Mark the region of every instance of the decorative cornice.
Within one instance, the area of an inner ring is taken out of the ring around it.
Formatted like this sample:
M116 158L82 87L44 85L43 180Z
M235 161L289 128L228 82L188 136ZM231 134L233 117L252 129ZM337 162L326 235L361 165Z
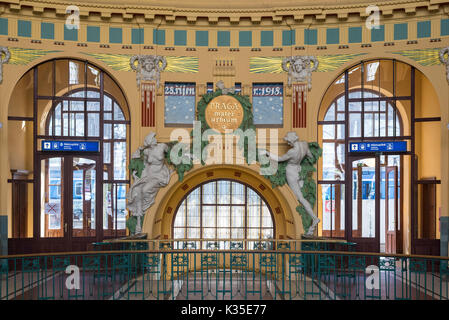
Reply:
M56 15L66 15L65 9L69 5L77 5L80 9L80 17L85 18L91 15L100 15L103 20L115 19L121 16L124 21L130 21L141 15L146 21L151 21L158 17L163 17L167 23L174 23L177 18L186 18L188 23L195 23L200 17L207 17L210 24L215 24L221 19L226 19L232 24L237 24L243 19L250 19L252 23L259 24L262 19L269 17L275 25L287 18L292 19L297 23L303 21L306 16L311 17L318 21L324 21L329 16L336 16L338 20L345 20L351 15L358 15L362 19L367 18L366 7L370 5L370 1L347 0L342 3L318 2L314 5L310 5L309 1L303 0L292 1L288 0L281 0L274 2L272 6L267 6L265 1L245 1L229 0L225 2L216 0L212 0L206 3L195 0L183 2L175 1L148 0L144 5L140 4L135 0L114 1L110 0L106 3L102 1L93 2L80 0L68 2L60 0L8 0L0 2L0 4L5 4L10 11L17 12L24 8L32 8L33 15L41 15L46 11L55 11ZM448 9L449 1L437 0L398 0L393 3L389 1L382 1L375 4L380 8L382 16L392 16L396 11L404 12L409 15L415 13L420 8L424 8L433 13L440 10L445 13Z

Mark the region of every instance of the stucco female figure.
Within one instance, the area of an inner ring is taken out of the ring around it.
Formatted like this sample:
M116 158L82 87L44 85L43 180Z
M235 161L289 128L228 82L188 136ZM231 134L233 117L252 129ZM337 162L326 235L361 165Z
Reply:
M168 150L168 146L163 143L157 143L154 132L150 132L144 140L144 145L135 152L132 157L135 158L140 158L142 150L144 157L144 168L139 179L135 170L133 174L134 181L127 195L128 202L127 207L130 211L132 215L137 217L136 235L141 232L141 217L143 217L148 208L152 206L155 200L156 195L160 188L167 186L169 182L171 173L165 162L165 154Z
M287 153L280 157L272 154L265 150L261 153L264 155L270 157L273 161L282 162L287 161L286 172L286 177L288 185L294 193L298 200L303 206L312 219L312 224L305 234L307 236L313 236L316 227L320 220L314 213L310 204L304 197L301 190L305 181L300 179L301 163L306 156L313 157L309 149L308 143L304 141L299 141L299 139L295 132L288 132L284 139L292 148L288 150Z

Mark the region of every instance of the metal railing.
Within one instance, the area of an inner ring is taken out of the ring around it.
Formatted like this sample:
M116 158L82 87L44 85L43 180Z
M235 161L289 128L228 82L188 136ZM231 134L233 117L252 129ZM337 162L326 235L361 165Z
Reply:
M288 300L369 299L448 300L449 258L441 257L379 254L329 250L331 242L308 241L268 241L273 246L250 248L227 242L228 249L212 248L201 248L205 241L201 241L201 247L196 250L190 241L173 240L147 241L109 242L108 245L128 244L123 248L111 248L103 250L104 243L95 246L102 251L5 256L0 256L0 299L62 299L93 300L114 299L121 300L148 299L152 300L193 299L231 299L258 300L265 299ZM305 250L304 246L312 246L316 250ZM292 248L294 242L303 248ZM352 246L341 241L340 246ZM283 243L290 243L290 247L285 245L279 246ZM172 248L176 245L184 248Z

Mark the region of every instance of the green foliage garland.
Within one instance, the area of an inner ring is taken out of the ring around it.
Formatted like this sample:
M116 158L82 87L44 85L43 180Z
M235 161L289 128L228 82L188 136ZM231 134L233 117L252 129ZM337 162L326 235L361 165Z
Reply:
M243 132L249 129L256 130L253 120L252 106L248 96L229 93L226 95L229 95L236 99L242 105L243 111L243 117L241 125L239 127ZM207 123L205 116L205 111L210 101L219 96L222 95L222 91L220 90L203 95L197 106L197 120L201 122L201 136L206 130L211 129ZM244 154L247 164L248 162L248 139L245 139L245 137L241 137L238 142L238 146L244 149ZM203 150L210 143L207 141L202 141L201 150ZM202 161L203 165L204 163L203 159Z
M313 208L316 202L316 184L313 178L313 174L316 170L314 166L322 154L322 150L316 141L308 144L313 158L305 157L301 164L300 179L305 181L301 190L305 198ZM244 112L242 122L239 128L243 131L250 129L256 130L253 120L252 106L248 96L229 93L227 94L238 100L242 106ZM205 111L211 100L223 94L222 91L218 90L214 92L204 94L197 105L197 119L201 124L201 138L205 131L211 129L207 123L205 116ZM193 167L193 141L190 146L190 155L184 154L184 156L189 156L188 163L183 163L175 164L171 161L170 156L172 149L178 142L173 141L168 143L168 151L166 155L166 159L168 164L174 167L178 175L178 180L182 182L186 172L190 171ZM276 174L263 176L270 181L273 188L287 184L286 175L287 162L280 162ZM143 170L145 166L144 161L143 151L141 151L141 157L131 159L129 166L130 171L140 178ZM296 211L301 215L304 230L307 231L312 223L312 219L307 213L303 206L300 204L296 207ZM247 164L248 162L248 140L243 135L238 142L238 146L244 149L244 156ZM127 220L126 225L130 232L134 233L137 223L137 217L130 216ZM210 142L201 140L201 154ZM179 157L183 156L184 148L179 148ZM259 161L259 156L257 151L256 160ZM201 159L202 164L205 164L204 159ZM190 135L193 136L193 130Z

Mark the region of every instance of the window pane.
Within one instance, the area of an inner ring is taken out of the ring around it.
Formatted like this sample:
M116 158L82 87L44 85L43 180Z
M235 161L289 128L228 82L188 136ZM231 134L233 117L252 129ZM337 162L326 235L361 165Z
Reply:
M126 143L124 142L118 142L114 143L114 179L119 180L125 180L126 178L127 169L126 160L127 159L126 154Z
M184 239L185 237L185 228L174 228L174 239Z
M350 131L349 136L352 137L360 137L361 135L361 114L359 113L350 113L349 116Z
M199 239L200 237L200 228L188 228L187 230L187 234L186 238L189 239Z
M216 201L216 182L212 182L204 185L203 186L203 203L208 204L214 204Z
M88 136L93 137L97 137L101 134L99 132L100 124L100 114L98 113L88 113Z
M185 226L185 214L186 216L185 207L185 200L184 200L179 207L177 212L175 221L174 226L177 227L181 227Z
M203 231L203 238L206 239L215 239L216 237L216 229L214 228L204 228Z
M273 229L262 229L262 239L273 239L274 235L273 234Z
M203 227L212 227L212 228L216 227L216 225L215 206L204 206L203 209L203 220L202 218L203 223Z
M54 135L59 136L61 135L61 129L62 121L61 116L62 118L61 109L61 103L59 103L55 108L54 118L55 120L55 130Z
M112 125L110 124L104 124L104 139L112 139Z
M187 225L187 226L192 227L200 227L200 211L198 206L188 206Z
M199 206L200 202L200 200L199 189L195 189L197 190L192 191L188 197L187 200L187 205L188 207L193 206Z
M250 239L259 239L260 237L261 231L258 227L257 229L255 228L250 228L252 229L248 229L248 233L247 238Z
M271 216L271 215L267 206L265 205L263 205L262 208L262 227L265 228L269 227L273 227L273 222Z
M87 111L100 111L100 102L98 101L87 101ZM91 93L89 90L88 95L92 94Z
M241 206L235 207L236 206L232 207L231 227L236 228L242 228L245 226L244 215L244 207L239 207Z
M125 139L126 137L126 125L124 124L114 124L114 139Z
M75 126L76 130L75 132L75 136L84 136L84 114L82 113L76 113L75 116L76 122Z
M112 111L112 99L105 95L104 98L104 110L107 111Z
M259 205L260 203L260 198L258 194L254 191L248 188L247 192L248 198L248 205Z
M230 239L230 229L228 228L220 228L218 229L217 230L217 238L220 239Z
M111 144L109 143L104 143L103 145L104 159L104 163L110 163L111 159Z
M217 186L218 187L217 196L218 196L217 201L220 204L229 204L230 202L230 181L218 181Z
M335 126L333 125L323 125L323 139L335 139Z
M338 126L337 124L337 139L344 139L345 137L345 125L343 125L339 124Z
M245 186L242 184L233 182L232 185L232 203L235 204L244 204L245 200Z
M244 239L244 229L242 228L235 228L231 229L231 239Z
M251 228L256 228L260 227L260 206L251 206L249 207L248 208L248 227Z
M335 104L332 104L328 109L324 118L325 121L334 121L335 119Z
M217 227L230 227L230 207L228 206L218 206L217 209Z
M114 120L125 120L123 113L121 109L118 104L114 103Z

